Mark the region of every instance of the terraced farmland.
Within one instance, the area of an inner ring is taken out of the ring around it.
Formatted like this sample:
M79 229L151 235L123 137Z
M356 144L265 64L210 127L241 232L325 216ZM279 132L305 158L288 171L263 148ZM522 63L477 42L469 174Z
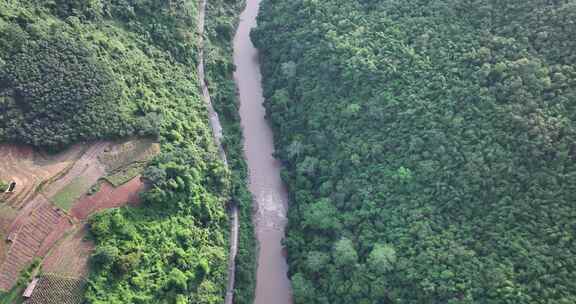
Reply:
M99 156L99 160L106 165L106 169L109 171L113 171L134 162L148 161L160 152L160 145L151 139L139 139L135 140L125 141L113 146Z
M0 179L17 182L16 191L9 196L2 193L0 200L0 238L7 240L0 249L0 290L9 291L16 282L21 271L36 257L43 257L50 253L44 262L47 270L61 275L82 277L87 270L87 262L93 247L82 241L84 221L92 213L108 208L119 207L127 203L137 204L139 200L138 194L145 186L140 179L140 175L148 161L158 154L160 146L149 139L112 143L103 141L83 146L77 145L64 152L53 155L49 155L25 146L0 144ZM86 195L90 188L99 183L94 194ZM51 303L37 299L28 303ZM61 301L58 294L52 294L54 299ZM76 231L71 235L62 239L69 231ZM44 279L44 284L51 284L49 279Z
M89 188L93 185L93 180L79 176L74 179L55 195L52 197L52 201L59 207L65 210L69 210L77 199L87 192Z
M113 146L112 148L102 153L99 159L106 167L107 174L104 178L114 186L117 187L131 180L141 174L147 163L160 152L160 145L149 139L139 139L124 142Z
M22 225L16 228L13 239L6 258L0 266L0 290L9 290L14 284L18 278L20 271L26 267L37 255L41 255L43 248L49 248L71 225L65 215L46 200L40 202L40 206L32 211L30 215Z
M98 160L98 156L111 146L109 142L96 142L88 147L86 151L73 165L65 175L44 187L43 192L46 196L52 199L58 195L62 191L66 191L65 187L71 184L80 177L86 181L82 183L85 187L84 191L87 191L91 185L96 183L98 179L106 173L104 167Z
M148 161L159 152L159 145L149 140L132 140L117 143L105 142L96 142L82 147L76 146L65 152L49 156L26 146L10 145L0 145L0 179L18 182L16 190L10 197L3 196L4 202L0 202L0 237L8 241L7 246L0 247L0 290L9 291L16 282L21 271L36 257L44 257L64 235L73 228L81 228L85 219L92 213L108 208L118 207L128 203L136 204L139 199L138 193L144 189L144 184L140 180L139 175ZM54 265L54 271L73 275L66 272L66 259L75 259L59 252L47 265ZM91 246L78 263L86 264ZM94 194L86 195L90 188L96 184L100 184ZM66 250L74 250L71 246L64 244ZM109 183L105 177L117 182Z

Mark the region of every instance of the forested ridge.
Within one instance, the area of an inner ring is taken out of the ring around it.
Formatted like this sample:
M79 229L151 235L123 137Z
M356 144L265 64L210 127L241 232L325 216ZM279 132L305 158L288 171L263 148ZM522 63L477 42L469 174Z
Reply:
M296 303L570 303L576 302L576 196L576 116L576 0L517 0L505 1L483 0L349 0L263 0L258 27L251 35L261 54L267 112L274 129L278 155L287 167L282 176L290 186L291 200L286 244Z
M198 2L190 0L178 1L120 1L112 0L38 1L2 0L0 4L0 141L26 143L55 150L83 141L131 136L152 136L161 143L162 151L146 168L144 176L151 189L142 194L142 206L137 208L126 207L105 211L89 219L91 233L96 243L85 299L89 303L222 303L224 299L228 253L228 220L225 206L233 192L231 176L219 160L209 127L205 105L199 93L196 68L198 51L196 25Z

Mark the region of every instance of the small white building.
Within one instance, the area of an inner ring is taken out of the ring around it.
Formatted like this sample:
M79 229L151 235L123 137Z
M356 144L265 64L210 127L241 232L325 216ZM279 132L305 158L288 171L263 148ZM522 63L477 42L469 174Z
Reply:
M24 292L23 295L24 298L30 298L37 284L38 280L38 278L34 278L31 282L27 287Z

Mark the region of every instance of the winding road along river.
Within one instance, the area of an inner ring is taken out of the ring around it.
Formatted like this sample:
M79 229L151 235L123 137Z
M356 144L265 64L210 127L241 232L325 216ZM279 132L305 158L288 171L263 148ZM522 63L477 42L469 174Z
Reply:
M247 0L246 7L240 17L240 22L234 41L234 62L236 66L236 71L234 75L239 92L241 122L245 139L244 148L249 170L250 189L255 200L256 208L254 220L259 247L256 294L254 304L292 304L292 295L290 282L287 276L288 269L281 242L287 220L286 216L288 204L286 188L280 177L280 164L272 155L274 150L272 132L266 120L262 94L261 77L258 54L249 37L250 30L256 26L256 18L259 8L259 0Z

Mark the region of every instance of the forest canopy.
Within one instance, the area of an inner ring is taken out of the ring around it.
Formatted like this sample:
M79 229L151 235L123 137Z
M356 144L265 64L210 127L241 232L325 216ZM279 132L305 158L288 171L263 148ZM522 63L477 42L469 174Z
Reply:
M3 99L0 110L4 114L0 123L5 138L11 141L28 143L38 146L61 146L82 140L131 134L126 129L131 126L120 116L119 89L105 65L99 64L93 54L85 47L70 39L59 37L51 37L37 41L27 40L7 60L1 70L0 80L3 86L1 94ZM27 35L19 28L13 27L9 32ZM15 38L8 34L7 42Z
M403 1L265 0L252 38L261 52L266 106L276 134L277 153L287 167L284 177L291 191L290 223L286 242L296 303L348 304L353 303L571 303L576 302L576 220L576 135L575 131L576 99L576 2L572 0L545 1L537 0L494 1L490 0Z
M0 3L0 140L31 144L38 147L59 149L79 141L140 135L158 135L162 118L157 107L161 100L177 97L180 93L175 91L167 92L169 85L163 86L161 80L164 69L174 64L187 64L176 67L184 71L194 66L196 46L193 34L197 9L195 1L162 2L152 1L23 1L10 0ZM145 57L154 58L158 62L143 62ZM145 73L149 75L145 79L134 78ZM188 90L184 84L179 90Z

